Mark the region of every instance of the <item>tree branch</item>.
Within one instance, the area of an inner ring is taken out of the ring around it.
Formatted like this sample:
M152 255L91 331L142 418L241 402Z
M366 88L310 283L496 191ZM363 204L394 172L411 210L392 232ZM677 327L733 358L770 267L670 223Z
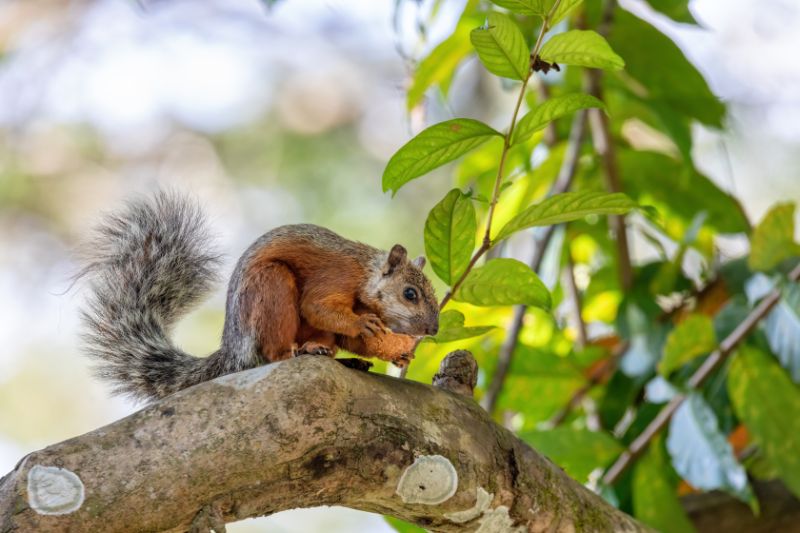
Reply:
M778 288L769 293L727 337L722 340L718 349L711 353L689 379L686 386L690 389L695 389L702 385L712 372L717 369L779 301L781 293ZM616 482L622 474L646 448L650 442L669 422L671 418L686 398L686 394L678 394L664 407L607 471L603 478L603 482L610 485ZM788 279L792 282L797 282L800 277L800 263L789 274Z
M419 383L351 370L325 357L301 357L222 377L180 392L108 426L27 455L0 483L0 531L149 531L222 530L223 523L299 507L338 505L395 516L434 531L459 531L481 527L493 531L642 531L646 528L602 500L497 424L471 399ZM470 380L469 364L456 360L447 367Z

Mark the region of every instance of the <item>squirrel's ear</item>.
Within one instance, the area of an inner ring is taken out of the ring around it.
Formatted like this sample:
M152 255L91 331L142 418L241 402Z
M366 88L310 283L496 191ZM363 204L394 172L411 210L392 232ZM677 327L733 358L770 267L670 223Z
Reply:
M386 264L383 271L384 275L389 275L400 265L407 260L407 251L401 244L394 245L389 253Z
M423 269L426 263L426 257L421 255L412 261L412 264L416 267L421 270Z

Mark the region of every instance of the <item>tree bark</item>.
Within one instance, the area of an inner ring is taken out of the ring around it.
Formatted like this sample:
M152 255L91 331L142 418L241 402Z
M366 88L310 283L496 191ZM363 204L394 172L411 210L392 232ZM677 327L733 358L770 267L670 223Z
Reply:
M108 426L27 455L0 483L0 532L21 531L222 531L226 523L298 507L338 505L395 516L434 531L646 531L646 527L611 506L497 424L470 398L422 384L348 369L329 358L302 357L227 376L184 390Z

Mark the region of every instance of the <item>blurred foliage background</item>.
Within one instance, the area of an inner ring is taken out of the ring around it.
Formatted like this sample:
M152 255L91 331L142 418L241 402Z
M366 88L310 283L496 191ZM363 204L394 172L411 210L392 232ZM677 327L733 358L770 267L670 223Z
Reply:
M480 192L496 163L497 146L490 143L456 165L403 188L394 200L381 192L380 177L391 154L424 126L453 117L472 117L504 129L514 103L515 87L488 74L468 49L442 68L431 89L407 98L425 58L455 31L465 1L282 1L270 6L256 0L193 2L189 0L8 0L0 5L0 439L0 470L8 471L24 453L107 423L137 408L91 379L87 360L80 355L76 310L82 299L81 286L71 287L80 243L100 214L131 196L166 187L197 194L209 214L227 258L226 273L247 244L272 226L303 221L325 225L347 236L384 248L401 241L413 256L423 252L423 228L428 211L455 182ZM644 325L640 337L626 333L640 357L628 357L629 372L593 389L557 435L564 444L542 435L542 428L587 382L587 368L608 356L604 349L573 351L577 331L568 305L560 306L554 316L533 309L526 317L521 349L499 402L500 416L546 454L577 448L585 454L556 461L584 483L615 458L631 425L639 430L653 409L626 410L650 382L653 406L668 396L670 384L656 378L652 353L660 356L672 325L650 328L654 317L712 279L722 265L749 253L747 232L776 201L799 201L800 63L794 61L800 6L788 0L697 0L666 15L639 1L622 3L676 43L702 75L682 76L683 54L655 58L641 47L635 18L626 26L631 32L609 39L632 71L653 76L638 83L664 90L665 109L629 97L613 99L627 90L625 73L609 86L609 104L627 193L661 210L664 223L656 232L643 220L635 219L630 244L642 290L639 300L653 303L630 321ZM572 224L555 242L569 242L590 339L621 330L618 310L627 300L604 253L608 233L601 219ZM473 349L482 364L481 391L485 390L512 309L459 306L470 325L498 325L490 334L457 344L423 345L409 376L428 381L442 355L457 346ZM388 531L381 517L329 509L293 512L231 526L232 531ZM223 319L223 286L175 332L181 347L202 355L216 349ZM533 152L528 163L552 180L562 146ZM561 301L560 251L545 261L542 277ZM710 404L726 435L740 427L725 398ZM738 306L714 321L718 337L748 303L740 278ZM548 75L554 90L581 84L569 70ZM669 458L655 452L649 455L640 475L662 472ZM504 253L526 257L531 247L525 238L510 242ZM596 179L597 165L585 158L578 183ZM534 199L548 190L546 179L525 194ZM694 99L706 84L717 99ZM570 121L557 122L559 138L565 138ZM744 209L740 213L725 193L733 195ZM587 11L600 4L586 0ZM770 351L766 339L757 349Z

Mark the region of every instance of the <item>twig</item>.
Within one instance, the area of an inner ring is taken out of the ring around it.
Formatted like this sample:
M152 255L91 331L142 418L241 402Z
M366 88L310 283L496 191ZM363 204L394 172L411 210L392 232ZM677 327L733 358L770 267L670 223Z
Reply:
M587 344L587 329L581 313L582 309L582 299L576 283L574 272L574 262L571 254L568 249L567 254L567 263L564 275L566 282L565 286L569 298L572 302L574 309L573 309L577 334L576 345L580 350L584 349Z
M493 245L491 238L491 230L495 209L499 199L505 164L511 145L511 140L527 87L533 72L533 67L529 66L527 74L521 85L508 130L504 136L504 141L487 217L486 227L481 245L475 252L462 275L456 280L440 302L440 310L444 308L472 270L477 262ZM535 44L531 53L531 57L537 57L543 42L544 34L549 30L549 22L562 0L556 0L543 22ZM400 377L404 379L408 370L408 365L400 371Z
M734 350L779 301L781 294L780 289L774 289L759 303L737 327L720 344L719 348L710 354L703 363L689 379L687 384L689 389L696 389L706 380L713 371L719 367ZM658 414L644 430L620 456L604 475L603 482L608 485L615 483L623 473L645 449L650 442L669 422L671 418L686 398L685 393L675 396ZM800 263L789 274L788 279L792 282L797 282L800 277Z
M522 327L527 306L518 304L514 309L514 313L511 324L498 354L498 363L493 377L482 403L488 412L493 413L496 407L497 400L505 382ZM581 145L585 133L587 118L586 111L581 110L574 117L568 141L568 146L557 178L548 195L552 195L566 192L570 187L577 171ZM528 266L537 273L540 269L544 254L555 231L556 226L546 226L541 236L535 238L534 254Z

